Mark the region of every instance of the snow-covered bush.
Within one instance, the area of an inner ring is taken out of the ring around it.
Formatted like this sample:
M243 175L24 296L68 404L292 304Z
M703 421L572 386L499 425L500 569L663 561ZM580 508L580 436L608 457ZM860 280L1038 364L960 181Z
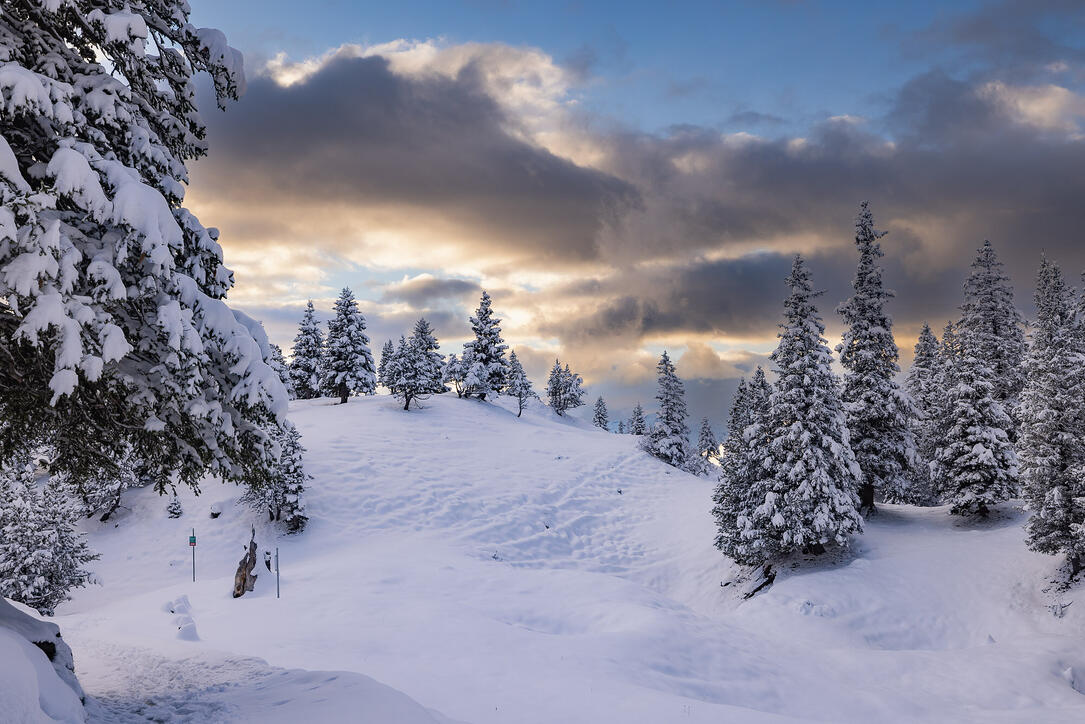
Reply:
M29 606L46 615L52 615L56 606L69 598L69 590L86 585L90 575L83 565L98 558L87 546L84 535L73 528L78 514L61 492L52 486L46 486L44 492L39 489L35 467L29 455L21 454L12 459L0 472L0 549L0 595Z
M515 352L511 351L509 359L509 372L506 393L517 400L518 406L518 417L520 417L528 401L537 397L532 384L526 373Z
M559 360L556 360L548 378L547 389L548 402L552 409L559 415L563 415L566 410L584 405L584 394L581 376L571 371L567 362L563 368Z
M242 498L251 508L268 514L269 521L280 521L289 533L301 532L308 519L304 513L305 507L303 498L307 482L311 477L304 472L303 457L305 449L300 442L300 434L292 423L288 422L275 430L274 436L280 451L269 477L262 485L251 487Z

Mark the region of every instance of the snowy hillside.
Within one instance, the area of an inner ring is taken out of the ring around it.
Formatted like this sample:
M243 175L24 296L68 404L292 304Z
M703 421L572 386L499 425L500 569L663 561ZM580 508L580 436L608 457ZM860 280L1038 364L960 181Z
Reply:
M501 406L444 395L407 414L388 396L291 403L308 452L310 525L300 537L277 537L253 513L233 503L241 490L209 483L199 499L184 493L182 518L166 518L166 500L145 489L128 494L122 517L91 532L100 585L76 592L55 618L72 649L93 718L108 721L279 721L464 722L977 721L1062 722L1085 719L1085 604L1072 605L1060 619L1047 608L1061 599L1042 590L1056 563L1024 548L1021 513L1008 504L985 526L969 525L939 509L884 506L846 559L797 562L757 596L743 601L738 585L720 586L738 571L712 547L711 482L681 473L641 453L634 437L609 434L534 406L520 419ZM254 593L232 600L229 590L252 520L260 549L281 548L282 599L262 563ZM194 526L198 537L196 583L192 583L187 537ZM207 515L212 503L224 511L216 520Z

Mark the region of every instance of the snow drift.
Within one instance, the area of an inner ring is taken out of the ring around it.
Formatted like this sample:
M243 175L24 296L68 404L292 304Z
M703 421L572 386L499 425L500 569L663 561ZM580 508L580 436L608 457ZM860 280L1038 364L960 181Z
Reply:
M61 637L57 624L40 620L33 611L19 604L0 597L0 716L5 722L81 722L85 720L82 701L83 691L75 675L72 651Z

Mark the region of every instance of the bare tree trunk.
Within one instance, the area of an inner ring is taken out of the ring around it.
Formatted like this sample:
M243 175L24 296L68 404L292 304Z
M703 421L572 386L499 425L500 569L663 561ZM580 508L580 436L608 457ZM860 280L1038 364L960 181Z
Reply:
M859 489L859 495L860 501L859 512L866 516L872 515L876 513L875 498L875 492L873 484L863 482Z
M236 598L243 596L245 592L252 592L257 575L251 573L257 564L257 545L255 542L255 530L253 526L250 542L247 547L247 551L245 555L239 563L235 578L233 593L233 597Z

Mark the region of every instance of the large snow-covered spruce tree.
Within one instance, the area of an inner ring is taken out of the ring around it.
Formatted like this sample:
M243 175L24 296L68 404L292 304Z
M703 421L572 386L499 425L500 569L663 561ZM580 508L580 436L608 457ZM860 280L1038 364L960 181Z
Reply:
M1032 513L1027 525L1027 542L1035 550L1050 554L1064 553L1072 575L1078 573L1085 564L1085 484L1082 478L1085 466L1085 350L1071 291L1064 282L1060 268L1045 257L1038 273L1035 296L1037 317L1032 329L1032 344L1026 360L1026 381L1020 397L1018 443L1021 482Z
M518 413L516 417L520 417L528 402L537 396L534 391L533 386L515 352L511 351L509 359L509 372L506 390L507 394L517 400L518 406Z
M905 388L913 403L910 422L916 442L917 462L912 471L912 502L930 504L935 502L929 466L934 458L939 439L937 432L939 428L944 393L938 383L939 361L939 342L928 324L924 323L915 346L913 360L906 379Z
M852 448L862 476L858 492L861 511L874 512L876 491L891 503L909 500L908 476L915 462L915 443L908 421L912 413L911 402L901 391L894 377L899 373L899 352L892 333L892 321L884 308L893 294L884 288L879 258L884 254L878 241L886 233L875 230L873 217L867 202L862 202L855 224L855 242L860 256L853 284L853 295L837 309L848 326L837 349L845 371L842 395Z
M949 393L956 388L958 367L962 354L962 349L957 327L952 321L948 321L943 329L933 376L934 397L930 400L931 412L929 420L931 438L934 442L934 448L928 461L928 472L930 476L932 492L937 500L942 501L947 498L952 487L951 482L943 477L947 469L937 464L938 450L943 443L953 422L953 402Z
M770 402L772 390L766 379L762 368L758 367L750 380L741 380L733 398L720 465L719 482L715 491L713 513L717 526L716 547L739 563L755 565L764 561L765 551L759 546L760 538L747 543L742 536L743 527L738 524L740 516L747 516L750 511L750 495L755 489L755 484L772 474L772 466L763 464L770 459Z
M821 553L826 545L848 546L850 535L863 531L856 492L861 474L850 445L844 409L836 379L831 369L831 353L823 336L825 327L816 309L810 275L800 255L796 257L787 282L791 292L785 303L785 321L781 324L780 343L770 357L775 364L776 380L770 401L769 442L770 471L762 478L754 481L747 497L746 510L739 516L742 556L747 561L765 561L797 551Z
M1017 475L1017 460L1008 435L1011 421L1003 406L995 397L995 376L983 353L983 336L963 327L958 339L959 351L951 366L953 386L946 389L948 404L947 425L936 452L932 473L944 500L950 503L953 514L987 516L993 504L1011 498L1016 493ZM944 346L948 335L943 335Z
M463 359L472 383L465 386L464 394L476 396L484 400L488 394L497 394L503 391L507 381L508 365L505 356L506 346L501 336L500 319L493 317L492 300L489 294L484 291L475 315L470 318L470 323L476 339L465 344Z
M234 480L260 481L273 461L267 429L286 408L286 393L276 373L267 365L267 338L252 320L229 309L223 300L233 283L214 230L207 229L182 205L188 176L185 163L206 153L205 129L196 108L195 73L209 73L220 107L245 89L241 58L217 30L194 27L188 20L189 6L181 0L128 5L100 2L8 2L0 13L0 294L0 343L4 364L0 366L0 455L10 456L31 442L55 450L53 472L82 476L112 471L121 452L129 450L164 481L171 479L194 486L207 473Z
M356 394L372 394L376 387L375 369L364 317L358 309L357 302L350 288L344 288L337 299L333 318L329 320L327 340L323 361L321 387L328 395L339 397L342 404L346 403L350 396Z
M656 420L649 430L643 445L645 451L673 466L683 468L689 465L691 458L684 387L668 354L665 350L657 364L657 397L660 407Z
M1006 429L1011 441L1015 440L1018 397L1025 381L1024 359L1027 351L1022 318L1014 303L1013 288L990 241L985 240L971 266L971 272L964 285L964 300L957 332L963 339L967 337L976 357L990 367L993 398L1002 406L1011 421Z
M290 369L290 373L295 393L298 399L314 399L321 395L322 363L324 355L324 336L315 315L314 303L309 299L294 340Z
M404 402L404 410L409 410L412 401L424 399L430 395L448 391L442 382L443 377L444 357L438 350L439 346L431 326L423 317L417 322L409 339L401 338L400 343L391 358L385 371L388 386L393 395Z

